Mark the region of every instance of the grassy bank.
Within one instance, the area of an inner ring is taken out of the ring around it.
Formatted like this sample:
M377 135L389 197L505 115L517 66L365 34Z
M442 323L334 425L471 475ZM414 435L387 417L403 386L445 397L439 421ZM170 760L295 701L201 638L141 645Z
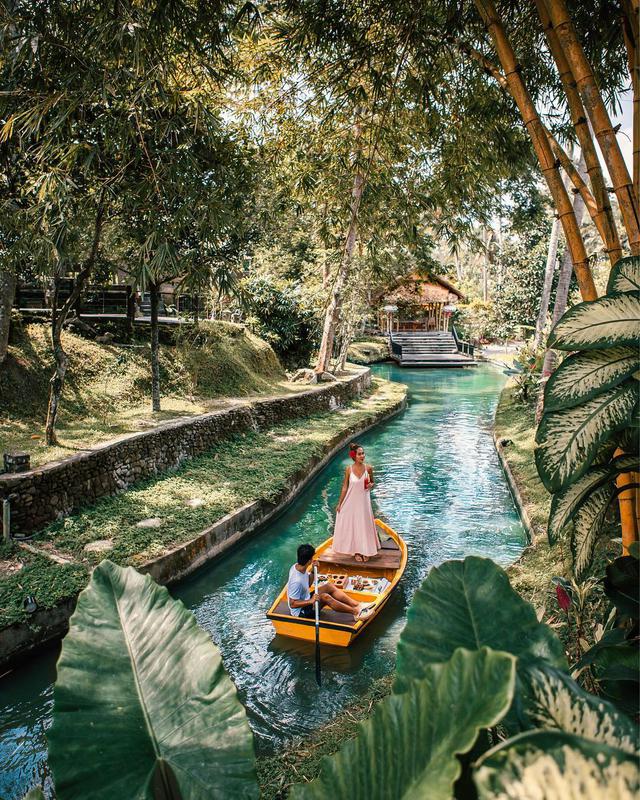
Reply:
M353 363L366 365L384 360L389 357L389 347L388 340L384 337L368 337L370 338L354 341L350 346L348 352L348 360Z
M170 418L200 414L230 402L227 398L290 393L308 388L287 383L284 371L271 347L242 326L223 322L203 322L197 330L188 325L171 331L171 344L161 346L162 411L154 414L150 409L150 350L145 337L128 344L103 345L65 330L62 339L70 360L58 424L59 446L46 447L43 435L52 365L48 326L41 324L32 324L17 329L0 374L0 452L19 450L30 453L33 466L64 457L120 435L150 428Z
M104 499L82 512L54 523L39 534L32 542L42 552L67 559L84 574L106 556L121 565L138 565L194 537L221 517L251 501L275 498L286 487L290 477L306 466L312 457L322 455L333 438L372 422L403 399L406 391L404 385L375 380L372 392L343 409L290 421L263 432L249 432L231 437L204 455L189 461L176 471L143 483L122 494ZM5 554L5 578L0 611L0 626L25 618L19 575L24 568L12 571L10 562L22 562L24 552L15 546L11 554ZM61 565L45 561L37 598L41 606L48 607L61 597L53 590ZM153 521L150 527L139 526L149 520Z
M390 675L374 681L368 691L346 710L339 714L331 721L321 726L305 740L285 749L274 755L259 757L257 763L258 778L262 800L280 800L287 797L290 787L294 784L310 781L319 774L323 757L337 752L346 741L355 737L359 723L370 715L375 704L390 694L394 676Z
M551 578L555 575L567 575L564 550L563 546L549 547L546 536L546 528L550 505L550 496L539 478L534 459L535 434L536 426L534 404L522 404L516 395L515 387L510 382L503 390L496 410L495 431L498 438L506 441L503 452L516 482L534 531L534 542L525 551L523 555L509 570L512 584L526 599L538 606L553 604Z

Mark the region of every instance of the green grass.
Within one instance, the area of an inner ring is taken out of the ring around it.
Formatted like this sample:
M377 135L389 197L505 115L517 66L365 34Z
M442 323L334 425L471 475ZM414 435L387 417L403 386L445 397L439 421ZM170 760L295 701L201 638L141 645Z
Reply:
M78 563L83 574L105 557L123 565L138 565L194 537L221 517L249 502L260 499L274 500L286 486L289 478L308 464L310 458L324 453L327 445L339 434L344 434L373 420L379 414L392 407L404 397L406 388L400 384L376 380L371 393L343 409L290 421L264 432L249 432L231 437L206 454L185 463L178 470L140 484L122 494L104 499L77 514L51 524L34 539L32 544L71 559ZM107 540L113 545L107 551L95 552L84 550L88 543ZM7 604L6 613L0 613L0 627L15 619L14 606ZM161 524L156 528L137 527L137 523L149 518L160 518ZM10 575L8 595L17 594L14 577ZM186 502L198 498L203 504L197 507L189 507ZM52 575L59 566L48 561Z
M85 566L78 564L63 565L55 563L48 558L26 551L15 544L0 544L0 626L4 627L12 623L29 619L23 608L24 598L28 595L35 595L40 608L51 608L64 599L71 597L84 588L88 579L88 574Z
M43 434L52 364L47 326L35 323L18 330L0 374L0 450L29 452L33 466L62 458L117 436L153 427L170 418L200 414L227 404L230 398L292 393L309 387L287 384L284 371L270 346L241 326L222 322L204 322L196 332L190 325L172 333L174 344L161 346L162 411L154 414L150 409L150 355L145 338L136 339L130 346L98 344L70 332L63 332L63 343L70 359L58 425L59 446L46 447Z
M370 337L370 338L354 341L350 346L348 352L348 359L350 362L364 365L374 363L385 359L389 357L389 346L386 337Z

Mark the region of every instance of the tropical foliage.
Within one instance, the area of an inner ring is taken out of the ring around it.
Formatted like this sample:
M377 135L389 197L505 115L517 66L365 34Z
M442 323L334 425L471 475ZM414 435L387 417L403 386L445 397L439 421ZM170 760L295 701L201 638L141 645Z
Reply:
M549 338L548 346L571 352L548 381L544 395L544 413L537 431L536 463L541 479L553 496L548 528L549 541L553 543L568 523L572 522L571 543L575 574L582 577L590 563L606 513L613 498L622 491L630 491L628 482L620 487L619 476L638 471L638 420L640 412L640 295L635 287L640 281L640 256L621 259L612 270L606 295L592 302L581 303L569 310L555 326Z
M247 314L247 323L263 338L267 340L287 365L306 365L313 351L316 318L312 309L306 306L301 285L290 281L275 279L265 274L245 278L242 282L242 290L244 294Z
M220 653L184 606L171 598L167 590L136 571L104 560L94 571L88 588L81 593L60 658L54 700L56 712L53 726L48 736L58 798L97 798L130 797L202 799L208 798L257 797L252 739L244 710L223 667Z
M538 797L545 780L553 779L554 797L577 796L596 799L617 790L619 798L632 798L639 787L638 732L632 720L610 702L584 692L568 673L561 643L550 628L538 621L535 610L512 589L504 570L485 558L470 557L433 568L414 599L398 648L395 690L333 758L326 758L318 779L293 788L293 798L396 798L465 796L463 787L474 783L480 797ZM95 570L88 588L81 594L58 665L50 755L58 797L143 797L157 799L257 796L251 740L245 714L222 667L219 652L182 605L147 577L105 561ZM609 575L612 600L624 593L632 574L622 565L622 574ZM602 656L589 656L602 669ZM88 725L94 732L89 742L86 735Z

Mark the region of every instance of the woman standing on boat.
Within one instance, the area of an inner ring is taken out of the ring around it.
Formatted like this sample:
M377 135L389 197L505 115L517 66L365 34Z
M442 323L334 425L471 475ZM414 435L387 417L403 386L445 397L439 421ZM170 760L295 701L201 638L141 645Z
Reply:
M353 555L358 562L365 562L378 553L379 544L370 497L370 490L374 483L372 466L365 464L365 453L363 447L352 442L349 454L354 463L346 468L345 475L337 508L333 542L334 552Z

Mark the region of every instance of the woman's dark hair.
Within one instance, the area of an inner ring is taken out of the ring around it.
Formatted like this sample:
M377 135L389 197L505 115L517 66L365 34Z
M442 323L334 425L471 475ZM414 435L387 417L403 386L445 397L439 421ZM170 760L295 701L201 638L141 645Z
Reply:
M303 544L298 547L297 552L297 563L301 566L306 566L313 557L315 553L315 548L309 544Z
M349 447L350 450L356 451L361 448L364 449L361 445L356 442L352 442Z

